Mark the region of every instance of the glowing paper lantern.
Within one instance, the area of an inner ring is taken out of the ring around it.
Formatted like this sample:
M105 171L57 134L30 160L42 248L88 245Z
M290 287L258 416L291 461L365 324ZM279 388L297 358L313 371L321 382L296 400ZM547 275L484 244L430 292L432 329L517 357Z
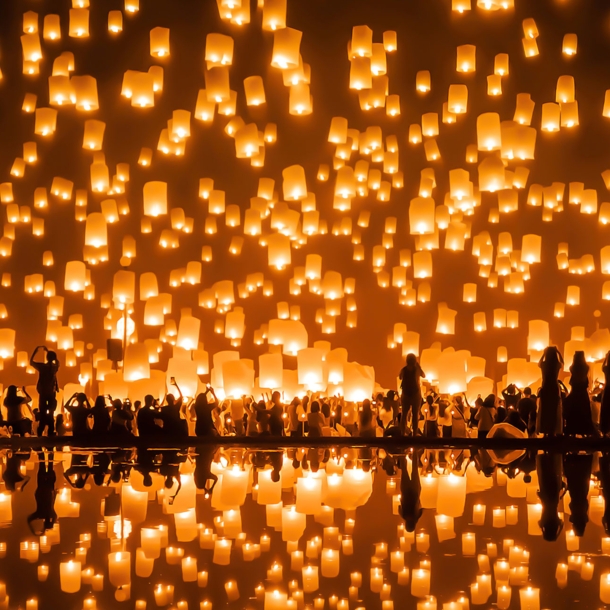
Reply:
M89 36L89 10L82 8L73 8L69 10L69 36L80 38Z
M170 55L170 31L168 28L160 27L155 27L150 32L150 55L154 57L161 58Z
M271 64L274 67L282 69L293 68L299 66L300 45L303 32L287 27L275 31Z

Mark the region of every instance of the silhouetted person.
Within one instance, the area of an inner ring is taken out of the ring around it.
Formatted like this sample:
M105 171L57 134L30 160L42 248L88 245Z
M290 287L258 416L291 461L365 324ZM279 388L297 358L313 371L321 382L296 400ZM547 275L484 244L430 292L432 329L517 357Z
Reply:
M526 387L523 391L522 396L517 404L517 410L521 418L528 426L528 432L529 430L529 422L536 413L536 403L535 398L532 397L532 392L530 387Z
M283 420L284 408L281 401L281 395L279 391L273 391L272 396L271 405L269 411L269 418L268 423L269 427L269 431L272 436L284 436L284 422Z
M399 378L401 382L401 397L402 411L400 425L402 435L406 434L407 419L410 412L411 414L411 432L413 436L417 433L420 415L420 410L422 402L422 397L420 381L425 375L414 353L409 353L406 358L406 363L399 373Z
M24 387L22 387L23 396L19 396L17 387L9 384L3 404L7 411L7 415L5 425L12 429L13 435L22 435L31 434L32 430L32 419L24 418L23 411L24 406L29 410L33 417L30 406L31 398Z
M409 476L407 465L407 455L401 456L401 503L399 507L400 516L405 520L405 528L407 532L414 532L418 521L423 513L420 496L421 496L421 484L419 476L419 451L414 448L412 456L412 472Z
M586 361L584 351L575 351L573 362L569 369L571 374L570 382L571 390L569 394L563 401L564 433L572 435L595 435L597 432L593 424L590 400L588 391L589 383L588 372L589 374L589 366Z
M600 430L604 435L608 435L610 432L610 350L606 355L602 365L602 369L605 379L605 383L602 395L600 411Z
M564 487L562 475L562 455L558 453L543 452L536 455L536 463L539 485L538 495L542 505L542 511L539 525L542 531L544 539L548 541L556 541L563 527L563 523L558 514L558 504L564 492Z
M30 365L38 372L39 376L36 388L39 395L39 417L38 436L42 436L46 428L49 436L54 435L54 413L57 405L56 394L58 392L57 373L59 368L59 364L55 351L49 351L45 346L37 346L30 359ZM40 349L44 350L46 355L45 362L37 362L34 360L37 353Z
M516 409L510 409L506 418L504 422L513 426L519 430L523 432L527 432L527 426L521 417Z
M399 424L400 416L400 405L397 392L393 390L389 390L386 395L382 400L384 409L387 410L391 409L393 418L393 423L397 425ZM390 425L385 423L384 427L388 427Z
M94 435L103 436L107 435L109 431L111 420L110 415L106 406L106 401L104 396L97 396L93 406L91 409L90 413L93 419L93 423L91 431Z
M124 403L119 399L114 399L112 403L110 434L119 441L123 439L124 440L131 439L133 435L128 428L128 423L134 419L134 415L129 408L129 403Z
M195 432L196 436L219 436L218 431L214 423L213 412L217 405L217 399L213 388L210 385L205 392L198 394L190 408L191 412L195 414L196 419L195 428Z
M549 345L544 351L539 363L542 374L542 384L539 392L536 429L536 433L546 436L554 436L562 433L563 427L561 392L558 377L563 365L563 359L557 348Z
M592 470L592 462L593 458L592 454L577 454L569 453L564 456L564 469L567 486L570 496L570 519L575 535L581 537L583 537L588 519L588 511L589 507L588 496L590 482Z
M91 413L90 405L86 395L82 393L75 393L67 402L63 408L69 412L72 420L72 431L74 436L80 436L88 434L90 431L88 424L88 420Z
M218 476L211 471L214 455L217 449L216 447L208 447L202 446L197 449L195 460L194 481L197 488L205 491L206 496L211 495L215 486L218 481Z
M57 492L55 488L56 480L56 475L54 469L52 452L48 456L48 461L46 461L44 452L40 452L37 476L37 487L35 492L36 510L28 516L27 521L32 533L39 536L44 535L46 531L52 529L57 520L57 514L54 507ZM42 521L42 527L38 530L34 530L33 521Z
M515 384L510 383L502 392L502 394L504 401L506 409L508 410L512 407L513 408L517 407L517 405L521 397L521 393Z
M322 437L323 433L322 429L324 425L324 418L321 412L319 401L315 400L311 402L311 409L307 416L309 427L308 436L312 438Z
M163 432L166 437L178 440L183 440L188 437L188 425L186 419L182 418L183 404L183 395L178 385L172 377L171 382L178 392L179 396L177 399L173 394L168 393L166 397L166 405L161 409L161 413L163 421Z
M604 527L606 535L610 535L610 451L604 451L599 458L599 467L598 478L599 480L601 493L604 499L604 514L602 518L602 523Z
M155 398L149 394L144 397L144 405L137 411L136 418L139 437L150 439L159 438L162 432L162 421L155 404Z
M495 395L489 394L482 403L481 403L475 416L477 423L477 434L479 439L487 438L488 434L495 422L497 412L495 407L496 399Z

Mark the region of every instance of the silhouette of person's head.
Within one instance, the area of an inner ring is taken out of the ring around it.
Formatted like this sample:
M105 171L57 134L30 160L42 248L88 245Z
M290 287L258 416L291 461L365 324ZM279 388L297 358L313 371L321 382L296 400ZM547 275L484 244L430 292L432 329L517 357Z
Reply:
M417 359L415 354L413 353L409 353L406 357L406 365L409 366L413 366L417 364Z
M311 404L311 412L314 413L319 413L320 411L320 406L318 401L313 401Z
M548 511L548 514L543 513L541 520L539 522L539 527L541 528L544 540L547 541L552 542L557 540L563 528L563 523L558 514L555 507L552 511Z
M573 527L574 532L576 536L580 537L584 536L586 526L588 522L588 518L586 510L581 510L572 513L569 520Z
M574 354L573 361L570 367L570 373L575 374L586 375L589 370L589 366L586 360L585 356L585 352L581 350L577 350Z
M488 408L494 407L496 402L496 398L494 394L489 394L485 399L483 402L484 406Z
M55 351L48 351L46 355L47 357L47 362L49 363L53 363L57 361L57 355Z
M400 514L404 520L405 526L406 531L410 533L414 532L418 522L423 512L423 509L419 509L413 513L406 512L401 504L399 510Z
M524 396L529 397L531 396L532 392L531 388L529 387L525 387L523 391Z
M276 404L278 404L279 403L281 399L281 395L279 391L278 392L277 390L272 393L272 402Z
M145 472L143 475L143 485L146 487L151 487L153 482L152 477L150 472Z
M168 406L173 406L175 402L175 398L173 394L169 393L168 395L167 393L166 399Z
M15 399L17 396L17 386L13 385L9 385L7 388L6 395L6 399L11 400Z
M101 396L101 395L96 397L94 404L94 408L99 409L105 408L105 400L104 396Z
M153 406L154 400L154 399L153 395L149 394L147 394L144 399L146 408L147 407L149 407Z
M86 403L87 399L86 394L81 392L76 395L76 399L78 403L78 404L82 405Z

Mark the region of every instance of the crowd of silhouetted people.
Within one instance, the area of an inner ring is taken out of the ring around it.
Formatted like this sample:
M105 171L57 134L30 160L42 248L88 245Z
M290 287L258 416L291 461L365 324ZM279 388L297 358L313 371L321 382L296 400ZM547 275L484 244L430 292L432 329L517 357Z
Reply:
M426 437L465 438L555 436L563 434L585 437L610 434L610 393L606 391L610 375L610 352L606 357L602 367L604 382L592 381L584 352L577 351L570 367L569 388L558 378L565 365L557 347L546 348L540 361L541 383L536 391L511 384L498 395L477 396L472 405L465 394L441 394L430 384L415 355L409 354L399 374L400 388L382 392L358 402L347 401L342 397L310 392L287 400L280 391L274 391L257 399L252 396L219 400L209 383L205 391L192 398L185 398L175 380L171 378L170 391L161 399L149 394L134 402L105 395L91 399L81 391L58 402L57 374L59 366L55 353L40 345L33 353L30 362L38 372L38 406L32 409L32 399L24 387L8 386L4 398L0 429L1 434L15 436L71 435L81 438L111 438L122 444L135 436L155 441L169 440L179 442L192 437L240 436L257 437L293 437L352 436L365 437L419 435ZM46 354L43 360L36 360L40 350Z

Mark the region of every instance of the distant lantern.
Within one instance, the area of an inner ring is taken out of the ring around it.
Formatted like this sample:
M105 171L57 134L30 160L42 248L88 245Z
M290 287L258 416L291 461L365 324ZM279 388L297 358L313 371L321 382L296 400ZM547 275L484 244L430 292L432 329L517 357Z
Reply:
M501 149L501 133L500 118L498 113L483 113L477 117L477 142L478 150L483 151L489 151Z
M208 69L215 66L232 66L234 50L234 41L232 37L227 35L215 33L210 33L206 35L205 55L205 59Z
M150 55L159 58L169 56L170 52L170 29L163 27L155 27L150 32Z
M277 68L284 69L297 67L299 65L300 47L302 36L302 32L288 27L274 31L274 39L271 65Z
M396 31L388 30L383 32L383 44L385 51L389 53L393 52L397 50L397 35Z
M505 53L500 53L495 56L494 61L494 74L501 76L505 76L509 74L509 55Z
M541 236L532 234L523 235L521 253L521 261L531 264L536 263L540 263L541 259L541 248L542 240Z
M287 0L266 0L263 5L262 28L265 31L273 31L287 27L286 26L286 22Z
M82 8L74 8L69 10L69 36L74 37L81 38L89 36L89 10Z
M167 214L167 183L156 181L145 183L143 191L144 209L144 215L154 217Z
M409 219L410 233L413 235L421 235L434 233L435 221L435 207L434 200L430 198L419 197L412 200L409 205Z
M282 173L283 179L283 196L286 201L297 200L303 199L307 194L307 186L304 168L300 165L294 165L284 169Z
M431 81L430 72L426 70L422 71L418 71L416 75L416 90L421 93L426 93L430 91L431 87Z
M89 112L90 111L98 110L99 108L97 85L96 79L91 76L75 76L71 78L71 82L74 92L76 109Z
M43 22L43 39L53 41L61 39L60 16L56 14L49 14L45 16Z
M468 89L466 85L458 85L454 84L449 86L448 103L448 108L451 113L460 114L466 113L468 105Z
M251 76L244 79L244 87L246 98L246 102L248 106L258 106L266 103L266 97L262 77L258 76Z
M89 150L98 151L102 149L103 141L106 125L104 122L96 120L87 120L85 123L83 142L83 148Z
M107 230L107 225L106 220L103 214L98 212L88 214L85 229L85 245L91 246L97 248L103 247L108 245Z
M351 50L352 57L372 57L373 31L367 25L361 25L352 27Z
M466 73L476 71L476 49L475 45L462 45L457 47L456 71Z
M568 56L572 56L576 54L577 50L577 35L573 33L569 33L564 35L562 47L562 51L564 55Z
M84 291L87 283L87 270L83 261L70 261L66 263L64 287L66 291L75 292L80 292Z
M123 13L119 10L111 10L108 14L108 31L112 33L118 33L122 32L123 28Z

